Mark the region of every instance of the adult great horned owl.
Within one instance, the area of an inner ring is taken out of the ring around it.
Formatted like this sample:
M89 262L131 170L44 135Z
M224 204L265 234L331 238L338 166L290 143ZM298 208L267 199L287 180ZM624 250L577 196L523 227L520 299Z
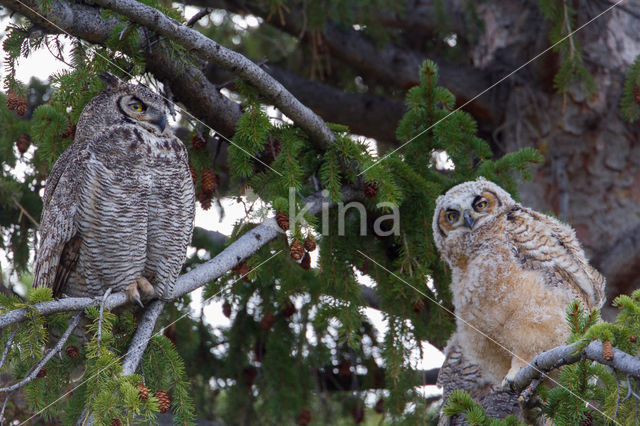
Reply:
M103 76L108 87L86 105L79 118L74 142L57 160L46 183L40 229L40 242L34 269L34 286L52 288L55 296L100 296L110 288L114 291L125 290L130 300L139 302L154 295L164 299L169 298L185 257L187 247L191 240L195 208L194 190L185 147L166 126L166 105L162 98L143 86L121 83L113 76Z
M603 304L605 280L588 262L573 230L557 220L522 206L514 201L507 192L492 182L480 178L475 181L468 182L455 186L437 200L433 221L433 230L436 246L452 271L451 287L457 322L457 329L446 350L448 360L454 363L463 358L467 361L466 373L480 375L473 386L505 384L538 353L564 343L570 332L565 319L566 306L576 298L589 308L599 308ZM447 360L440 374L453 374ZM473 378L458 376L457 380L467 383Z

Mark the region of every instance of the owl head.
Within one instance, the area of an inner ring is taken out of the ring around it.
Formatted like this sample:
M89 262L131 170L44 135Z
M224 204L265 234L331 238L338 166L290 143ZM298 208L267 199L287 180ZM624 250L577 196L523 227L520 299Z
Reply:
M81 140L89 138L111 126L126 123L133 124L157 136L163 135L167 130L167 104L163 98L146 87L141 85L131 84L123 82L113 75L106 73L99 76L106 84L106 88L86 105L78 120L76 132L76 140Z
M463 183L452 188L436 200L436 207L433 220L433 229L434 239L437 247L441 252L447 242L452 239L457 239L482 227L499 214L514 206L515 202L507 192L497 185L480 176L477 180Z

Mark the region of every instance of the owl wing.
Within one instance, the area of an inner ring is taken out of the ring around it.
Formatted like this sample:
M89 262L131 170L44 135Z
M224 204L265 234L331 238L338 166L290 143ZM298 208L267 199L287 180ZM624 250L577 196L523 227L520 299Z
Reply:
M524 207L516 205L506 213L506 231L509 244L512 253L525 269L541 271L545 277L545 281L549 286L569 288L577 298L586 303L588 308L600 308L604 300L605 278L594 268L590 266L572 228L553 218Z
M85 167L89 154L86 150L72 147L61 155L55 164L48 179L43 200L43 210L40 225L40 234L41 238L34 266L34 287L47 287L52 288L54 297L58 297L63 291L69 275L75 267L77 261L82 240L78 234L75 219L77 209L79 192L84 181Z

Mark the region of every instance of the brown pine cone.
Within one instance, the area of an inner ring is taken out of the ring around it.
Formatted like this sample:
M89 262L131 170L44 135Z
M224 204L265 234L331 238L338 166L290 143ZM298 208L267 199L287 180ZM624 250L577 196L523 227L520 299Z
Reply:
M384 411L384 399L382 398L380 398L376 403L374 407L374 411L379 414L382 414Z
M585 412L584 415L585 416L583 420L581 422L581 426L592 426L593 422L593 418L590 412Z
M145 384L142 382L138 382L137 385L139 392L139 396L140 400L145 401L147 401L149 396L149 391Z
M311 267L311 258L309 253L307 252L305 252L300 263L300 266L305 270L309 270Z
M189 161L189 168L193 183L194 187L196 186L197 178L197 173L195 167Z
M246 282L250 282L248 275L250 271L248 266L245 261L242 261L232 268L232 272L233 271L239 275L242 279L242 280Z
M203 192L202 192L200 193L199 193L197 198L201 205L202 209L207 210L211 209L212 203L212 194L207 194Z
M282 212L278 212L276 215L276 221L279 227L285 231L289 230L290 222L289 224L289 219L288 215Z
M206 141L202 136L197 133L192 136L192 147L194 151L204 150L203 149L207 147L206 146L207 142Z
M17 148L21 155L22 155L27 151L31 144L31 140L30 136L26 133L22 133L17 139L16 144Z
M264 315L264 316L260 322L260 328L265 331L267 331L272 328L272 327L275 322L275 316L273 313L269 312Z
M228 318L230 318L232 312L232 308L228 301L225 301L222 306L222 311L224 316Z
M378 185L374 182L366 182L364 185L364 194L366 198L372 199L376 197L378 192Z
M311 252L315 250L317 246L314 238L310 236L308 236L304 241L304 248L309 252Z
M27 110L27 106L26 102L18 105L15 110L18 115L20 116L24 116Z
M613 348L611 343L609 340L605 340L602 345L602 354L603 358L607 361L612 361L614 357Z
M288 318L295 314L297 311L294 304L290 301L288 301L284 307L279 312L283 317Z
M634 88L633 92L634 100L636 103L636 104L640 105L640 85L638 85Z
M11 110L15 110L16 108L20 103L20 99L16 93L12 91L9 91L7 96L6 103L8 109Z
M111 425L114 426L122 426L123 424L121 420L117 418L113 418L111 421Z
M170 398L167 392L163 390L158 390L160 391L155 392L155 397L158 399L159 403L159 409L160 413L165 413L169 411L170 407Z
M66 351L67 356L70 358L74 358L78 357L79 353L79 349L75 346L69 345L71 346L67 346Z
M307 409L306 408L302 410L301 411L296 418L296 421L297 425L302 426L306 426L310 423L311 419L311 412Z
M202 191L207 194L213 194L216 189L218 181L218 177L214 170L204 167L201 173L201 177Z
M43 366L38 372L36 376L36 377L41 378L46 377L47 375L47 371L46 366Z
M303 245L299 241L295 240L291 243L290 250L290 255L294 260L298 261L302 259L306 253Z
M629 337L629 341L632 343L638 342L637 341L637 340L636 336L633 336L633 335Z
M73 139L75 136L76 129L76 125L72 124L69 124L69 125L65 131L61 134L61 138L66 138L70 137Z

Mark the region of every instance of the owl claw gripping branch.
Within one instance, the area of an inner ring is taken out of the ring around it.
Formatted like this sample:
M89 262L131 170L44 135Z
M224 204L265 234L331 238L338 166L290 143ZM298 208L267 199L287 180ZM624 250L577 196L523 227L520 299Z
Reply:
M433 230L436 246L452 271L451 287L456 316L457 329L445 350L447 358L440 372L439 382L446 390L459 388L473 378L463 377L466 371L476 371L475 386L509 386L518 371L539 353L564 343L569 334L569 328L565 321L565 311L570 302L577 298L589 309L600 309L604 300L605 281L602 275L590 266L572 228L554 219L516 203L506 191L483 177L455 186L437 200L433 223ZM459 369L461 356L478 369ZM452 383L442 383L445 378Z
M52 288L54 296L101 296L108 290L125 291L129 300L139 304L155 296L165 300L169 299L185 258L188 245L191 241L195 209L193 184L189 168L186 148L167 127L165 100L145 87L121 82L115 77L107 74L102 77L108 87L86 105L78 121L74 142L57 160L48 179L43 200L39 247L34 268L34 286Z

